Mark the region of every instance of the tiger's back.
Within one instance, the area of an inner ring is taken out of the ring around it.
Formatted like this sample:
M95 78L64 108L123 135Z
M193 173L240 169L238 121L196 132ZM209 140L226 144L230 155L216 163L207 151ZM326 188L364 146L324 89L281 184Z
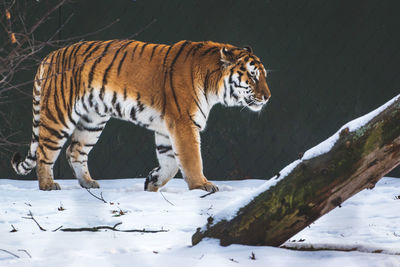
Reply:
M232 69L229 73L220 57L225 55L221 49L231 49L232 54L225 54L228 59L238 49L230 45L208 42L198 42L182 41L172 45L153 44L130 40L80 42L55 51L49 54L40 65L35 80L33 94L33 126L31 146L24 161L17 153L12 160L13 166L17 173L26 174L37 164L37 171L40 189L49 190L61 188L53 180L53 166L66 140L71 136L72 140L67 150L67 158L82 186L86 188L99 187L98 183L91 178L87 164L88 154L97 141L108 120L112 117L132 122L149 129L155 132L156 150L160 165L150 173L145 186L147 190L155 191L175 175L179 168L188 179L189 188L201 188L210 191L218 189L202 175L202 166L199 148L200 143L198 131L204 129L211 106L225 99L228 89L231 94L237 84L227 86L228 81L223 76L230 73L232 81ZM267 86L265 93L268 99L270 94Z

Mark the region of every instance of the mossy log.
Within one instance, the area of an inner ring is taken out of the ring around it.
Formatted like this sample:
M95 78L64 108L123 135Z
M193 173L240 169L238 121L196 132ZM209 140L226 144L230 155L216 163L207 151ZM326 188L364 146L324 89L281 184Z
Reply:
M328 152L309 159L301 159L295 168L273 186L259 194L246 205L242 207L229 219L224 219L217 221L210 217L206 226L198 229L192 238L193 245L199 243L203 238L207 237L220 239L220 244L225 246L231 244L262 245L279 246L323 215L342 204L347 199L366 188L372 189L376 182L400 163L400 98L397 97L384 109L368 122L356 130L352 131L343 127L337 140ZM279 175L271 179L278 179Z

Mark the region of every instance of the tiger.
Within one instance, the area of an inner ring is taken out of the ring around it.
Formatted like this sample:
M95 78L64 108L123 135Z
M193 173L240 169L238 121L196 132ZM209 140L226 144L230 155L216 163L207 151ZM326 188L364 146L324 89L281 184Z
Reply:
M210 192L219 191L218 186L208 180L203 173L203 166L200 147L200 132L204 130L211 108L218 103L228 107L237 106L246 107L258 113L272 96L266 81L267 72L260 60L248 46L242 48L227 44L210 41L197 42L184 40L171 45L150 43L133 40L109 40L107 41L83 41L56 50L47 55L39 65L33 84L32 135L29 150L24 160L19 152L14 154L11 160L12 165L17 174L26 175L35 167L40 190L60 190L60 185L53 180L53 166L68 138L72 141L66 149L67 160L82 188L99 188L99 183L91 177L88 167L88 155L96 143L110 118L125 120L153 131L155 136L156 152L159 166L153 169L145 179L144 190L155 192L175 176L179 169L190 190L200 189Z

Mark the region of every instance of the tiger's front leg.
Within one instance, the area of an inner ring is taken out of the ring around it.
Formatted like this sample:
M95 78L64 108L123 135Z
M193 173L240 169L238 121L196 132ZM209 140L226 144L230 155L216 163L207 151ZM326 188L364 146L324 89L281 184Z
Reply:
M203 173L203 167L200 149L200 138L199 129L189 119L187 120L183 119L170 121L167 119L166 121L175 154L176 160L184 178L187 183L190 190L195 189L201 189L210 192L214 192L218 191L218 187L207 180Z
M146 179L144 187L145 190L155 192L164 185L171 179L175 176L178 171L178 165L174 155L174 153L170 139L167 135L165 135L155 132L155 136L156 152L159 163L159 166L153 169L149 174Z

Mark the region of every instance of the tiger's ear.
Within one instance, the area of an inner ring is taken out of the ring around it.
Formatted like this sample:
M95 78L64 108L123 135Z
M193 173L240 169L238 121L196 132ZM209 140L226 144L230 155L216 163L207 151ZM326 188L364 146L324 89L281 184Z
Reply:
M229 50L225 47L224 47L220 49L221 58L221 62L222 62L224 67L226 67L236 62L235 61L235 60L233 52Z
M242 48L250 53L253 53L253 51L251 47L247 45Z

